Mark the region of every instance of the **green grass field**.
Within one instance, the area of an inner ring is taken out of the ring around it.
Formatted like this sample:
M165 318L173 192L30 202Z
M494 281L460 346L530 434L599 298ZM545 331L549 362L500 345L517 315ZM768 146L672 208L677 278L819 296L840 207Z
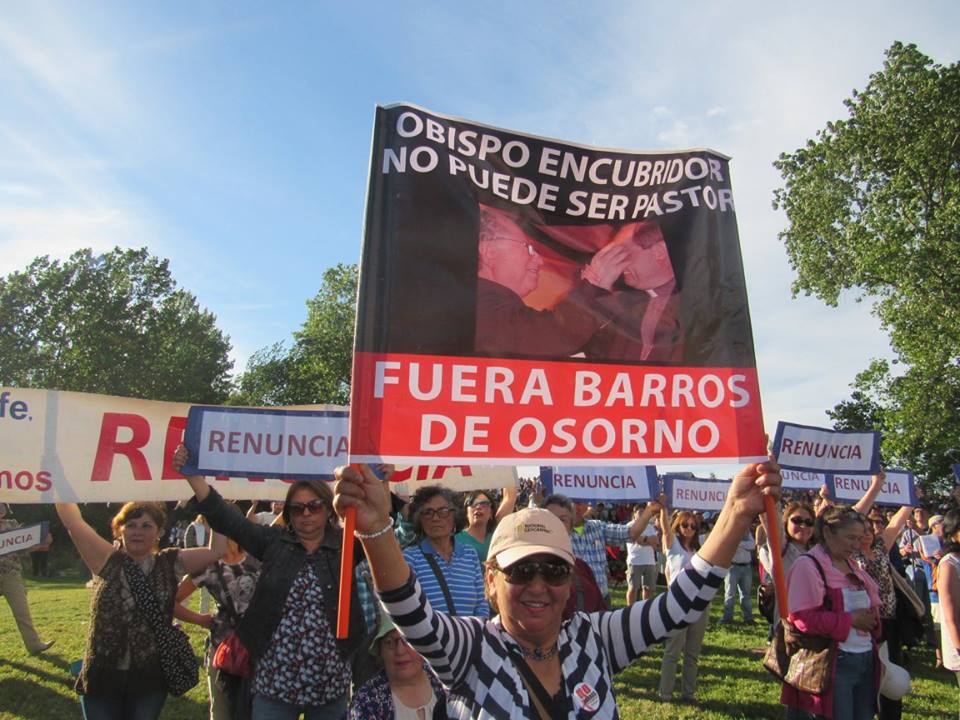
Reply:
M0 603L0 719L56 720L81 717L68 669L70 664L81 657L88 620L89 591L78 578L63 580L27 581L34 620L43 638L56 640L56 645L42 656L32 657L25 652L6 603ZM656 649L618 677L617 687L621 717L651 720L710 718L783 718L783 709L778 705L779 687L760 665L760 649L764 644L766 630L760 626L719 627L713 622L707 633L701 659L698 705L663 705L657 700L661 651ZM915 692L905 699L904 718L924 720L956 716L958 689L951 673L933 669L933 651L926 648L914 651L913 675ZM179 720L200 720L208 715L204 678L185 698L169 698L162 717ZM202 645L203 632L190 629L198 654ZM623 591L614 591L617 604L623 603ZM719 602L714 602L713 621L719 616Z

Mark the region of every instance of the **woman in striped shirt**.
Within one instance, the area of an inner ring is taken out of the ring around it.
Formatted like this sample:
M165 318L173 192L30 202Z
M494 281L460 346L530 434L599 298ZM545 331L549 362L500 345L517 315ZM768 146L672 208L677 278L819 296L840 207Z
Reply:
M447 713L450 718L516 719L619 718L613 690L613 675L625 668L654 643L697 620L719 588L735 550L754 517L763 510L763 494L779 496L780 470L773 461L745 466L732 481L724 508L704 545L663 595L619 610L586 614L579 611L566 621L561 618L569 594L573 555L569 537L558 517L543 509L526 509L503 518L494 534L485 573L486 591L498 614L493 620L474 617L453 617L434 610L404 558L391 528L389 496L369 469L338 468L335 507L341 514L349 507L357 508L356 532L363 544L382 603L408 642L429 662L448 691Z
M451 490L435 485L418 488L410 504L410 516L417 541L403 551L404 558L420 579L422 587L434 608L453 615L489 616L489 605L484 596L484 580L477 551L463 542L456 542L454 536L457 526L456 496Z

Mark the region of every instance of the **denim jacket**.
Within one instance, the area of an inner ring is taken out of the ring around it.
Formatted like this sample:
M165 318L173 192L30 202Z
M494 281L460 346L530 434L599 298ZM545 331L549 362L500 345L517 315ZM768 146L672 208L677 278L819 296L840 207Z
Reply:
M322 581L326 613L331 629L337 626L339 576L342 540L340 532L332 527L328 529L318 550L311 557L290 529L277 526L262 526L247 519L232 505L225 502L212 487L205 501L196 503L198 511L206 517L212 529L233 539L248 553L262 562L261 573L251 601L237 630L238 635L255 661L262 655L282 617L287 594L305 562L315 560ZM367 644L366 628L355 585L352 592L348 639L336 641L342 658L348 663L355 652Z

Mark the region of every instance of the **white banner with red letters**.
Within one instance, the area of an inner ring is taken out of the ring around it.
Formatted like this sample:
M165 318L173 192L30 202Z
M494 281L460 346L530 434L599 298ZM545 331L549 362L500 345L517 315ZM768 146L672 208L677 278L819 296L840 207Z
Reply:
M4 387L0 389L0 501L15 503L162 501L186 499L192 495L188 484L169 464L176 446L183 440L190 404L156 401L72 392ZM398 492L414 492L418 483L442 484L458 490L505 487L514 483L513 468L484 468L464 466L402 466L393 477ZM347 409L339 406L311 406L287 409L330 413L338 422L326 427L324 440L303 448L318 476L330 478L336 466L346 464ZM226 498L267 500L284 499L290 481L260 476L229 477L225 474L209 478L212 485ZM235 448L243 445L243 437L233 440ZM231 437L224 437L224 448L230 448Z

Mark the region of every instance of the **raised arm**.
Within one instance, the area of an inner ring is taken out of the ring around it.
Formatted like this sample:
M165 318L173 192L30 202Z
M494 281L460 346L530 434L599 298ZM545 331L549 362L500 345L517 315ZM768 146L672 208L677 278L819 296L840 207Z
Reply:
M651 543L645 541L643 535L653 515L659 512L662 506L659 501L651 501L641 510L635 512L633 523L630 526L629 533L631 541L637 543L650 545ZM651 536L654 538L655 545L655 536Z
M755 517L764 511L764 496L771 495L775 498L779 497L781 480L778 466L772 458L766 463L746 465L733 479L724 506L719 515L713 528L700 550L699 555L712 565L727 568L730 564L733 556Z
M518 489L516 484L503 487L502 497L501 501L496 512L496 517L497 521L501 520L505 516L514 512L515 507L518 494Z
M195 475L193 476L185 476L187 481L190 485L198 502L204 501L210 492L210 487L204 477ZM189 454L185 446L181 444L177 448L174 454L171 465L176 472L180 473L183 465L189 460Z
M226 503L216 491L212 489L202 476L186 476L187 480L194 492L198 509L206 518L214 531L233 539L245 550L256 558L262 561L264 552L278 530L270 527L264 527L244 517L236 506ZM190 456L184 446L180 445L175 452L172 462L173 469L179 472Z
M661 539L661 549L664 554L669 553L671 547L674 539L670 530L670 521L668 509L665 503L660 504L659 515Z
M349 507L356 508L356 530L368 560L376 589L381 592L397 589L405 583L411 574L411 570L402 553L398 540L393 532L386 531L374 538L363 538L359 535L376 534L391 524L390 512L391 506L389 494L370 469L365 464L359 472L352 467L340 467L335 470L337 481L333 507L342 518Z
M200 626L208 629L212 629L213 619L213 614L204 614L198 613L181 604L185 600L196 590L196 586L189 576L185 576L178 586L175 599L174 610L174 617L179 620Z
M93 575L99 574L108 559L116 550L113 544L102 537L89 525L83 519L78 506L74 503L55 503L55 509L62 523L67 530L75 546L87 567Z
M903 506L893 516L888 523L881 536L883 541L885 550L889 552L899 536L907 520L911 515L913 508L909 506Z
M180 557L186 572L194 575L221 558L227 552L227 536L221 533L212 531L208 547L196 547L180 551Z
M875 500L882 488L885 477L885 473L882 469L880 473L871 477L871 483L861 499L852 508L864 515L867 515L873 507Z

